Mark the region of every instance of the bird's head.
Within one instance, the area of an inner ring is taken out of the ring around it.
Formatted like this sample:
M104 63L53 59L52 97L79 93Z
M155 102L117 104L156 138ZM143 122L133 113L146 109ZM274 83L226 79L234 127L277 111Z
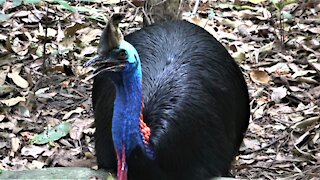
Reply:
M137 52L135 48L129 43L123 39L123 36L118 26L124 15L118 14L114 14L109 21L106 27L103 31L100 39L98 51L97 55L83 65L86 67L93 66L97 68L94 73L94 76L102 72L129 72L137 68L140 63L139 57Z
M115 14L110 19L100 38L98 52L96 56L84 64L85 67L92 66L97 67L92 77L102 72L108 72L108 75L114 83L116 90L116 96L114 106L114 110L112 122L112 137L117 156L118 164L118 180L126 180L128 167L127 160L135 147L139 146L143 146L143 135L141 134L140 123L140 117L143 103L142 100L142 77L141 64L138 53L134 47L123 39L123 36L119 28L119 24L124 15Z

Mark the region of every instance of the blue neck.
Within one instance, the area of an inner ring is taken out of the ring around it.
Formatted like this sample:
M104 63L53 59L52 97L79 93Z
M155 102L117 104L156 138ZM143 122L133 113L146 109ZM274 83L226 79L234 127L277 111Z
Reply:
M118 73L112 78L116 88L116 96L114 104L114 110L112 124L112 134L114 143L118 156L122 157L123 148L125 148L124 152L127 159L130 155L131 151L138 146L146 153L148 157L152 158L151 152L149 146L143 142L143 136L141 132L140 123L140 114L142 110L142 74L140 62L139 62L136 68L131 71L127 71Z

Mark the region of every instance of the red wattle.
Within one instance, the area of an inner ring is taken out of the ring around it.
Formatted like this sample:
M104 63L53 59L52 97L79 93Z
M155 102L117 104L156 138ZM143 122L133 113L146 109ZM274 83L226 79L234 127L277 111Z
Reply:
M118 180L127 180L127 176L126 161L125 146L123 145L122 147L121 158L118 152L117 153L117 161L118 159L117 164L118 162L117 170L117 174Z

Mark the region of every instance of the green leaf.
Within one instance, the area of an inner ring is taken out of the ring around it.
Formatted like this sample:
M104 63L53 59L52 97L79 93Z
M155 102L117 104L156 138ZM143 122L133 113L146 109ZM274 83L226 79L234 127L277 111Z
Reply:
M6 21L11 17L8 15L0 13L0 21Z
M75 12L76 10L77 9L73 6L69 5L67 1L63 0L54 0L54 2L56 2L60 4L61 6L70 11Z
M297 0L288 0L284 1L282 3L282 1L277 3L276 5L279 9L283 9L286 5L295 4L293 3L298 3Z
M18 6L22 4L22 0L13 0L13 6Z
M33 138L32 137L32 142L35 144L45 144L49 142L52 142L58 140L63 137L67 135L71 129L72 125L68 122L64 122L50 129L46 130L42 133L37 135Z
M43 0L24 0L25 3L30 4L35 4L41 2Z
M7 1L5 0L0 0L0 4L2 4Z

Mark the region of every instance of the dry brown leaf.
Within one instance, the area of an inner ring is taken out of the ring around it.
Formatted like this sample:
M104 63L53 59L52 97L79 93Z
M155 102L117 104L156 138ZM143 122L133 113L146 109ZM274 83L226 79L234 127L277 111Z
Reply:
M102 2L106 3L104 4L116 4L121 2L121 0L107 0Z
M265 108L266 108L266 104L262 105L255 110L253 116L255 119L258 119L264 116Z
M287 93L287 89L284 87L278 87L276 88L272 88L273 91L271 95L271 100L276 102L280 102L281 99L285 97L286 97Z
M29 11L22 11L24 10L20 11L14 14L14 17L25 17L29 15L30 14L32 13Z
M6 129L13 130L14 129L16 125L14 123L10 122L3 122L1 123L0 124L0 129L3 129L1 130Z
M50 28L48 28L47 31L47 36L50 37L55 37L57 34L58 33L57 30Z
M318 86L313 88L309 90L309 93L316 99L320 99L320 85Z
M269 73L285 74L288 74L290 72L290 68L289 68L287 63L277 63L277 64L272 66L268 68L265 68L265 70Z
M23 78L19 75L22 68L23 64L16 64L11 68L11 72L10 74L9 72L7 76L12 79L14 83L18 86L22 88L27 88L29 85L29 83Z
M9 144L7 142L0 142L0 149L4 148ZM0 170L1 168L1 163L0 165Z
M84 109L80 107L78 107L74 110L70 111L66 114L64 115L62 119L65 120L70 118L72 114L80 114Z
M35 135L35 134L31 132L26 131L24 132L20 132L20 134L23 138L24 140L28 140L32 139Z
M61 42L65 36L64 37L64 33L62 29L61 30L61 26L62 25L58 24L58 27L56 40L57 42Z
M22 88L27 88L29 85L29 83L17 73L8 73L8 74L7 76L12 79L14 83L18 86Z
M295 129L305 129L309 127L311 125L315 123L320 121L320 117L318 116L314 116L316 117L311 117L297 123L293 126L290 128Z
M45 163L40 161L34 160L33 159L32 163L28 163L27 165L28 169L32 170L33 169L42 169L44 167Z
M317 72L313 70L300 70L302 71L298 71L294 73L291 77L294 79L298 77L307 75L309 73L310 74L314 74Z
M72 25L67 27L64 32L65 36L68 37L75 36L75 35L77 31L86 27L88 26L85 24L75 23Z
M236 62L237 61L239 63L244 62L242 61L246 60L246 54L244 52L238 51L234 53L233 52L232 56Z
M311 28L308 28L307 30L315 34L320 34L320 27L315 27Z
M0 100L1 103L5 104L5 105L10 107L15 105L19 103L20 102L25 102L26 100L26 98L25 97L21 97L19 96L17 97L4 100Z
M25 56L28 52L30 44L30 42L26 41L22 41L17 37L13 39L13 42L11 48L15 53L21 56Z
M256 83L267 84L269 83L270 79L269 74L264 71L256 70L254 70L250 72L250 77L252 80L252 81Z
M6 77L10 69L10 66L2 66L0 70L0 86L4 84L5 82Z
M21 150L21 155L26 156L31 156L35 158L38 158L39 155L45 151L46 151L47 148L37 146L33 145L26 145L28 146L24 146Z
M89 45L92 41L96 40L101 35L102 31L101 29L93 29L89 27L83 29L78 31L78 32L81 36L79 38L85 45Z
M259 4L259 3L267 1L268 0L250 0L248 1L255 4Z
M5 115L1 115L0 113L0 122L4 120L6 116Z
M15 153L16 152L20 149L21 142L19 138L15 137L13 138L11 138L11 151Z
M97 49L96 47L89 46L81 50L81 52L78 56L76 53L76 57L78 58L82 58L81 59L85 57L86 55L90 55L91 54L96 53Z
M315 68L316 69L318 69L316 70L320 72L320 63L311 63Z
M256 150L260 148L261 144L258 140L252 139L248 140L250 139L245 138L243 141L243 143L245 146L246 147L249 149Z
M86 120L80 119L76 119L73 123L72 128L69 133L69 134L71 138L76 140L80 140L82 136L84 130L92 126L94 122L94 120L92 119Z
M259 49L259 53L266 53L271 52L271 51L273 48L274 42L270 42L272 43L269 43L263 46Z

